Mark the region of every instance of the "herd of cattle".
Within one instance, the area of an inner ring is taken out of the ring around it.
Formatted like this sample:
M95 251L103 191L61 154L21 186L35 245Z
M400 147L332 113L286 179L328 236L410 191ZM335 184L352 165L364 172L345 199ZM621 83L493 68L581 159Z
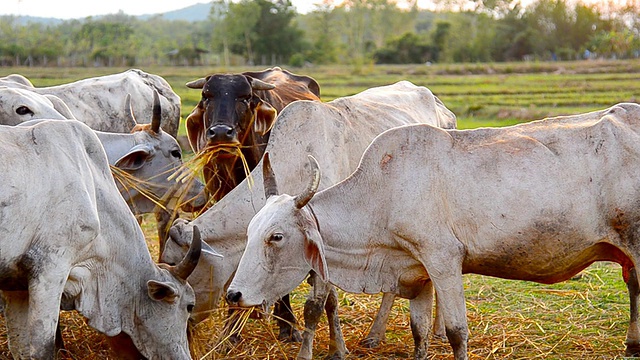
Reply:
M175 181L185 170L177 137L180 118L180 98L162 77L136 70L49 87L36 87L24 76L13 74L0 79L0 166L0 306L4 313L11 355L17 359L52 359L64 345L58 328L59 310L78 310L92 327L109 337L115 356L122 358L191 359L186 328L207 318L224 300L233 308L274 307L282 340L302 341L297 359L311 359L314 332L324 310L330 326L330 358L343 359L347 353L340 326L336 287L351 293L383 294L381 305L365 343L372 348L384 340L387 319L396 296L409 299L415 359L426 359L430 333L448 337L456 359L467 359L468 330L462 276L467 273L547 283L565 281L597 260L620 263L630 298L630 319L626 342L626 356L640 356L639 286L635 265L640 259L640 180L634 165L640 165L640 104L622 103L600 111L541 120L510 127L456 130L456 117L429 89L404 81L322 103L319 84L313 79L275 67L258 72L215 74L186 84L202 91L202 98L185 121L188 140L194 153L216 152L202 170L203 184L194 173L187 181ZM136 215L154 212L158 221L160 259L153 261ZM312 286L304 309L304 332L300 333L287 295L306 279ZM199 212L193 220L176 218L179 209ZM228 335L235 341L240 336L227 324ZM431 321L435 298L436 320Z

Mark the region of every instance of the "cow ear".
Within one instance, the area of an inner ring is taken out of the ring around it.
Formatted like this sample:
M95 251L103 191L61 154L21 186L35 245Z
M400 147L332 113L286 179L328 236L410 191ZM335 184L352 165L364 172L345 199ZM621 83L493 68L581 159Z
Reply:
M203 131L203 113L202 109L197 105L187 118L185 122L185 126L188 140L191 148L193 152L199 151L198 140L201 131Z
M314 227L308 227L305 229L304 250L304 258L311 267L321 278L324 282L328 282L328 271L326 261L324 254L322 238L318 230Z
M274 124L277 116L277 110L268 103L262 100L256 108L256 118L254 124L254 130L261 135L265 135L266 133L270 131Z
M141 168L149 158L151 156L151 152L149 148L145 146L138 145L130 149L129 152L116 161L115 166L120 169L125 170L137 170Z
M66 118L76 120L75 116L74 116L69 108L65 102L57 96L49 94L45 94L44 96L49 100L50 100L55 110L57 111Z
M173 303L177 296L177 291L174 286L170 283L161 282L153 280L149 280L147 283L149 297L155 301L164 301L169 303Z

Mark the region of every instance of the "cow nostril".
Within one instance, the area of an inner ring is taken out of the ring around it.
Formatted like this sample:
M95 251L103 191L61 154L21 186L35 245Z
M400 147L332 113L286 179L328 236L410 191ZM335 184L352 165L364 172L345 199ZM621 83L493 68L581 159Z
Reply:
M231 141L235 136L235 131L233 127L225 125L215 125L208 128L206 133L208 138L211 140L222 141Z
M228 303L233 304L237 304L242 296L242 294L241 292L233 291L229 291L227 294L226 299Z

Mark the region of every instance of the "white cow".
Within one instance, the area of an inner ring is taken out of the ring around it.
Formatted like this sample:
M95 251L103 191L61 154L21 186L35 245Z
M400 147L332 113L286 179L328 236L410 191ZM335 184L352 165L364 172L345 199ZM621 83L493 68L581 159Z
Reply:
M633 268L640 260L640 208L640 178L637 171L640 166L640 105L627 103L587 114L539 121L512 127L461 131L440 129L426 125L412 125L386 131L375 139L365 152L357 169L343 181L316 194L320 178L316 162L311 185L296 196L271 196L249 225L247 247L227 294L227 300L242 306L259 306L293 290L312 269L324 279L349 292L362 293L393 292L410 299L411 316L422 333L427 334L431 317L432 283L438 295L438 308L443 314L448 337L456 359L467 359L468 332L462 274L471 273L545 283L555 283L568 279L595 261L613 261L622 265L631 298L631 319L627 340L627 353L637 353L639 342L637 316L638 294L637 274ZM427 359L428 336L416 339L415 359Z
M12 74L2 77L0 77L0 83L9 82L17 83L23 85L30 87L34 87L30 80L24 76L20 74Z
M77 120L63 121L43 121L30 126L0 126L0 139L3 155L0 159L0 182L3 187L0 198L0 289L6 301L4 314L8 331L9 346L14 358L49 359L54 357L54 339L60 308L77 310L86 318L90 326L110 337L129 337L142 356L151 359L190 359L186 330L188 317L195 304L195 294L185 280L196 265L200 255L200 242L196 236L187 257L174 267L156 265L151 258L141 229L116 188L103 147L93 131Z
M456 127L456 117L428 89L402 80L396 84L368 89L356 95L337 99L328 103L301 101L291 103L281 112L272 131L267 149L270 153L275 169L284 176L280 179L280 186L290 192L297 192L304 188L306 179L301 170L307 161L305 153L310 153L317 157L325 170L321 186L327 187L341 180L357 167L361 154L374 137L387 129L401 125L424 122L450 129ZM246 244L246 229L251 218L265 203L265 198L261 191L250 188L246 179L211 208L190 223L180 220L175 223L170 232L170 238L161 259L167 263L175 262L182 257L191 237L191 229L195 224L200 228L205 242L224 255L224 259L214 259L200 264L189 279L196 292L197 302L194 319L200 321L207 317L218 306L225 289L236 269ZM386 317L393 302L393 295L385 298L381 313L368 336L370 345L374 345L384 338ZM305 331L299 358L311 358L313 331ZM262 166L257 166L251 173L251 178L256 187L262 183ZM316 300L316 315L321 315L326 293L321 293ZM305 319L305 327L314 327L317 319ZM333 343L331 352L344 356L344 348L338 350ZM330 325L335 325L330 319Z
M151 113L152 118L149 124L138 124L133 115L131 104L131 97L127 95L125 104L132 122L136 124L131 133L126 134L95 131L102 144L113 170L119 190L135 215L150 213L155 211L160 212L157 218L159 222L158 229L161 237L166 237L168 225L172 223L164 218L171 218L165 215L165 211L158 209L158 205L164 206L169 215L173 214L178 206L185 204L197 208L203 206L207 201L204 191L204 186L201 181L194 177L190 183L184 184L170 180L177 170L183 171L182 152L180 147L175 138L164 132L160 125L161 104L158 94L154 90L153 95L154 102L153 106L156 110ZM20 102L26 102L28 91L20 90L25 93ZM42 120L32 120L22 124L29 125ZM42 96L35 93L30 93L37 96Z
M67 105L55 95L41 95L30 90L0 86L0 125L16 125L23 122L34 119L75 119Z
M133 109L136 116L144 121L151 118L151 113L153 94L154 89L159 93L162 107L162 122L165 131L174 137L177 136L180 118L180 98L162 77L136 69L130 69L125 72L80 80L70 83L55 86L43 87L35 87L13 80L0 80L0 86L15 87L30 90L40 94L55 95L67 104L75 118L85 123L95 130L110 132L128 133L135 125L126 114L125 98L128 93L132 96Z

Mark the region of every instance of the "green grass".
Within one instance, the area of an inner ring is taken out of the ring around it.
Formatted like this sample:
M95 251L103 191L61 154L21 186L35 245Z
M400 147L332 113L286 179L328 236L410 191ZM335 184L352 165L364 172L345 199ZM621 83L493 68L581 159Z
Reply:
M426 86L439 97L458 117L460 128L472 128L480 126L503 126L558 115L571 114L601 109L620 102L636 102L640 96L640 66L637 61L588 61L584 62L480 64L381 66L368 66L357 72L350 66L324 66L289 70L296 73L310 75L320 82L322 101L330 101L338 97L352 95L371 87L390 84L402 80L408 80L418 85ZM142 69L163 76L182 98L182 119L186 118L200 98L200 91L187 88L184 83L216 72L239 72L263 68L161 67L151 67ZM46 86L68 82L88 77L113 73L125 70L116 68L3 68L1 75L17 72L25 75L37 86Z

